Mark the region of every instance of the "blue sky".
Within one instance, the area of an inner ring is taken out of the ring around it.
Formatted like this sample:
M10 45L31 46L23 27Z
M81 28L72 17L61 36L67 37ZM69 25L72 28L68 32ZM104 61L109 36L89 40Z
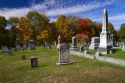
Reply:
M0 15L5 16L7 19L12 16L18 16L18 17L26 15L28 11L34 10L41 13L45 13L51 20L56 20L56 18L60 15L71 15L78 16L82 18L90 18L94 21L98 22L102 22L103 10L105 8L107 8L108 11L109 21L110 22L113 24L116 29L119 29L121 24L124 23L125 23L125 4L124 6L125 0L0 0Z

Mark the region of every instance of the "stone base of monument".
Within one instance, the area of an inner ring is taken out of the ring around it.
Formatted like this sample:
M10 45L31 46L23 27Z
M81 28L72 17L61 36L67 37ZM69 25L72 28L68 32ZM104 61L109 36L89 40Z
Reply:
M64 65L73 64L73 62L68 62L64 63L63 61L63 63L57 62L56 65Z
M97 51L99 54L110 54L114 53L114 49L110 48L106 49L108 48L98 48Z
M103 56L101 53L97 52L95 54L96 57L93 58L95 58L99 56Z
M77 47L71 47L70 50L73 51L79 51L79 48Z

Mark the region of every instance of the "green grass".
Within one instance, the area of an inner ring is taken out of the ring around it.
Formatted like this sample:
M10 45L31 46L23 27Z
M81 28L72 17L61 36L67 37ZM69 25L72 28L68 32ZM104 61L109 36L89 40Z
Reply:
M14 56L9 57L6 53L0 57L0 83L125 83L125 78L124 80L125 74L125 67L116 66L116 65L108 63L102 62L96 60L92 60L88 59L78 56L71 56L71 61L76 63L68 65L59 65L61 66L56 65L56 62L58 62L58 56L57 49L55 49L55 47L52 49L37 47L37 50L31 51L29 50L16 52L15 51ZM38 58L38 65L40 65L36 68L31 68L30 63L30 57L33 56L37 56ZM21 56L22 54L26 54L27 56L27 60L21 60Z
M115 49L115 53L111 54L108 54L105 56L109 57L121 59L125 60L125 51L121 51L121 49Z
M90 54L91 54L95 55L96 51L97 50L88 50L87 53Z

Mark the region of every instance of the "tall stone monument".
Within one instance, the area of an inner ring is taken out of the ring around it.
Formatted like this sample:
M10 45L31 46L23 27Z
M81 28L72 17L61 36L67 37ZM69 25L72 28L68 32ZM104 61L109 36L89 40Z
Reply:
M109 30L108 29L108 14L107 9L104 9L103 16L102 28L102 32L100 34L100 42L98 52L102 54L108 54L112 48L111 38L111 34Z

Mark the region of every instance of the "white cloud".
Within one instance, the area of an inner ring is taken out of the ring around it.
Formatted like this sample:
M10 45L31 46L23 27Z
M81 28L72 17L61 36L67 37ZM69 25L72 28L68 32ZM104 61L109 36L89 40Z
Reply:
M101 5L97 4L93 4L95 5L79 5L71 7L65 8L56 9L52 10L46 12L46 15L51 16L55 16L63 14L71 14L83 12L89 11L97 8Z
M17 8L11 9L5 9L7 8L0 10L0 15L3 16L5 16L8 20L9 17L16 16L18 17L26 15L30 10L30 8L25 8L15 9Z
M109 20L114 21L124 21L125 23L125 14L121 14L123 15L120 15L109 17Z
M45 10L44 13L48 16L57 16L63 14L74 14L81 13L92 10L97 8L102 7L106 5L108 5L111 3L106 3L108 2L101 4L103 3L96 2L88 3L90 4L76 5L71 7L65 8L57 8L59 7L49 10L47 10L46 5L46 4L57 5L56 1L59 1L57 0L46 0L45 2L35 5L35 3L32 7L26 8L21 8L17 9L19 8L9 9L1 9L0 11L0 15L4 16L8 19L10 17L14 16L18 16L18 17L26 15L28 11L29 12L31 10L41 10L41 11Z

